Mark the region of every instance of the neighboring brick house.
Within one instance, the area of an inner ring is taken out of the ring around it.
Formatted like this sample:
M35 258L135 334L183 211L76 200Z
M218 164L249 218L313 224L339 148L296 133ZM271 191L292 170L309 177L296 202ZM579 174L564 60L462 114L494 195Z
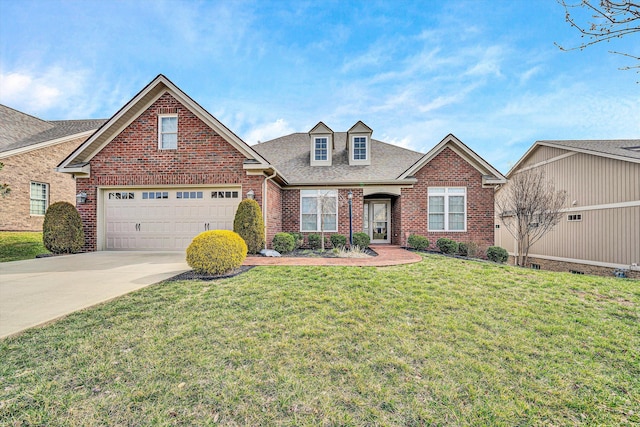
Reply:
M548 270L605 275L613 275L616 270L623 271L630 277L640 278L640 140L569 140L537 141L522 157L506 175L510 178L525 170L542 170L547 179L554 183L556 189L566 191L567 199L560 222L529 249L529 266ZM502 219L496 218L495 244L507 249L512 256L517 252L516 240L509 233L503 223L513 220L511 215L505 215ZM497 191L496 197L502 197L503 192L510 188L508 183Z
M167 79L160 74L73 153L58 166L60 171L75 174L78 193L86 194L86 202L77 206L83 218L87 239L86 250L124 249L181 250L201 231L217 228L231 229L236 208L242 198L253 197L262 206L268 245L277 231L316 233L322 226L327 233L349 234L348 196L352 194L352 224L354 232L365 231L372 237L372 242L405 245L410 233L421 234L434 241L443 236L488 246L493 244L494 186L506 182L501 174L456 138L450 134L425 155L372 139L372 130L360 121L346 132L334 132L321 121L309 133L297 133L253 146L249 146Z
M59 162L74 150L107 120L79 120L45 121L0 104L0 162L4 165L0 172L0 183L8 185L11 191L4 197L0 198L0 231L41 231L45 212L50 203L60 201L67 201L75 204L75 184L72 176L56 172L55 169Z

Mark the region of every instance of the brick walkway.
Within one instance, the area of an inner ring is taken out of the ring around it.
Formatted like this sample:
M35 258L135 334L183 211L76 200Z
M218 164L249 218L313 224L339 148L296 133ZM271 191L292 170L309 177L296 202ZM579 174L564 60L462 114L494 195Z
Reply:
M387 245L370 246L379 255L374 257L360 258L318 258L296 257L272 257L250 256L245 259L243 265L261 266L278 265L289 265L310 266L315 265L338 266L388 266L415 263L421 261L422 257L416 253L405 250L399 246Z

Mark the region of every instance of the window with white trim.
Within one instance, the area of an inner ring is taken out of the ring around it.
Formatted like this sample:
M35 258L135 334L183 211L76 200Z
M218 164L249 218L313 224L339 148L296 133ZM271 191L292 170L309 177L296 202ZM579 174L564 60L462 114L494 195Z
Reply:
M430 187L428 190L428 227L429 231L466 231L466 187Z
M46 183L34 182L30 182L30 215L45 215L46 210L48 206L49 185Z
M353 160L367 160L367 136L359 136L357 137L353 137Z
M326 161L328 158L328 137L314 137L314 159L317 161Z
M308 232L320 231L331 232L337 231L337 216L338 194L337 190L300 190L301 197L300 208L300 227L301 231Z
M158 115L158 131L159 149L177 149L177 141L178 119L177 114L171 114L167 115Z

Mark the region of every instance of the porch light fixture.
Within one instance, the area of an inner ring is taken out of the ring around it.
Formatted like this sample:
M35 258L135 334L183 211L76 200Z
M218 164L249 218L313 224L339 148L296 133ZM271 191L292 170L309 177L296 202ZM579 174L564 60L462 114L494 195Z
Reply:
M351 248L353 245L353 238L352 217L352 204L353 194L351 190L349 190L348 195L349 216L349 243Z
M78 204L82 204L86 203L87 199L87 195L86 192L81 192L76 195L76 203Z
M255 196L255 192L253 190L249 190L247 193L247 198L253 200L254 200Z

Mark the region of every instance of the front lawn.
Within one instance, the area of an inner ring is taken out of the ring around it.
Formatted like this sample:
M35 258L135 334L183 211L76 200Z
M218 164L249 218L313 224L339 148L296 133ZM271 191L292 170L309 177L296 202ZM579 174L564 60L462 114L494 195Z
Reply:
M416 426L427 425L525 426L628 425L640 423L640 288L637 281L543 272L429 255L419 264L381 268L327 267L257 267L235 278L208 282L198 281L166 282L71 316L53 324L0 342L0 425L92 426L105 425L279 425L283 426L354 425Z
M42 236L42 232L8 232L2 231L0 234L0 262L13 261L27 259L33 259L36 255L50 252L43 246Z

